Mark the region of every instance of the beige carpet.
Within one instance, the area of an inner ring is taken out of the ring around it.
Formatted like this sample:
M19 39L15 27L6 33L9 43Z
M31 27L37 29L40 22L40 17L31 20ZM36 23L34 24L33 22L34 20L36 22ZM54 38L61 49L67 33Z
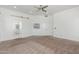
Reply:
M64 54L68 53L66 54L71 53L79 53L79 42L76 42L68 40L56 38L49 36L30 36L32 37L25 38L21 38L13 40L5 41L0 43L0 53L22 53L35 54L41 54L39 53L44 54L58 53L66 53Z

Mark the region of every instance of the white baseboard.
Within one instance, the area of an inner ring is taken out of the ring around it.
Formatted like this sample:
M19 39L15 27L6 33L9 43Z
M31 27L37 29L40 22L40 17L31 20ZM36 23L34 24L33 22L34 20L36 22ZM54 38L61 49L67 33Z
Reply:
M70 37L61 36L53 35L55 37L65 39L75 41L77 41L78 43L79 39L78 38L74 38Z

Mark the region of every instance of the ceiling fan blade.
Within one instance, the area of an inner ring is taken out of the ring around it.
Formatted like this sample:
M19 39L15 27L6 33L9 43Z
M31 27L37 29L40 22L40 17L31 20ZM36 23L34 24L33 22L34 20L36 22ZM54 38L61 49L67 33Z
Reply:
M47 10L42 9L43 12L47 12Z
M45 5L47 6L43 6L42 8L47 8L49 6Z
M35 7L39 12L42 8L43 7Z

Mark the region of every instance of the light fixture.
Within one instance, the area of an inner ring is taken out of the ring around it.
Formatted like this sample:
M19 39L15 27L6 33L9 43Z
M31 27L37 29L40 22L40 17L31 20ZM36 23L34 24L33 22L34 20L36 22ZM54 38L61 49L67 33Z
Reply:
M35 10L34 9L35 13L33 14L38 14L39 15L40 14L46 16L44 17L48 17L48 9L47 11L48 5L40 5L38 6L34 6ZM32 11L32 13L33 13L33 12Z
M46 17L48 17L48 12L43 12L43 15Z

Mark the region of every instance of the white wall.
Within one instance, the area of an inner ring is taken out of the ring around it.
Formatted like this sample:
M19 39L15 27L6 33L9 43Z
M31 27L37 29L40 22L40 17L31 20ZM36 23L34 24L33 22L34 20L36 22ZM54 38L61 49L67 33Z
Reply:
M54 14L53 18L54 16L54 27L56 27L56 31L54 28L54 36L61 38L69 39L72 40L79 41L79 7L75 8L67 10Z
M53 21L51 16L47 17L41 16L42 15L38 16L38 15L32 18L33 19L32 22L32 35L52 35L53 31L53 22L52 24ZM39 23L40 25L40 29L34 29L33 26L34 23Z
M17 15L26 16L30 16L28 15L23 13L10 10L4 8L0 8L0 12L3 14L0 14L0 41L10 40L18 37L18 36L19 35L15 35L15 25L16 23L21 21L22 22L22 26L26 26L24 27L22 27L22 32L21 30L22 33L19 37L26 37L31 35L31 31L30 27L31 29L30 21L27 19L23 19L15 17L10 16L13 15ZM28 25L30 26L27 26Z
M0 8L0 12L2 13L0 16L0 41L2 41L14 39L18 37L20 38L21 37L26 37L34 35L52 35L53 29L53 22L52 24L53 21L51 16L50 16L46 18L43 16L36 15L38 16L32 15L28 15L20 12L14 11L8 9L2 8ZM15 25L17 22L21 22L22 24L21 34L20 35L16 35L15 32ZM23 19L11 16L12 15L23 16L27 17L26 16L30 17L30 19ZM40 23L40 27L41 25L40 29L34 29L33 26L34 23Z
M33 35L52 35L52 34L57 37L68 39L72 40L79 41L79 6L78 8L68 9L70 10L65 10L61 12L54 14L52 18L52 15L46 18L42 16L36 15L38 16L32 15L28 15L23 13L10 10L2 8L0 8L0 12L3 14L0 14L0 41L3 41L13 39L17 37L18 37L18 35L16 35L14 34L15 30L15 24L18 22L22 22L22 26L21 35L20 34L19 37L27 37ZM25 16L29 16L30 17L29 21L28 19L23 19L10 16L11 15L19 15L17 16L21 15ZM33 26L34 23L40 23L40 27L41 25L40 29L34 29ZM56 31L54 28L54 33L53 30L53 24L55 28L56 27ZM54 18L54 23L53 21Z

